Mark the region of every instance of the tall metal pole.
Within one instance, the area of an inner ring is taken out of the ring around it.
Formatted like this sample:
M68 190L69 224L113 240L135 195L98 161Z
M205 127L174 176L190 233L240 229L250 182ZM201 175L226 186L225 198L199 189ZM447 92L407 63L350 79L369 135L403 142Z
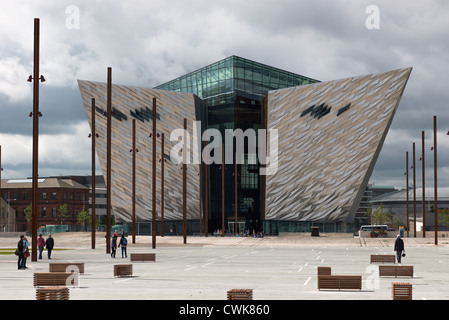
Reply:
M110 253L110 249L111 241L110 237L111 227L111 209L112 211L111 202L111 191L112 187L111 182L111 173L112 169L111 164L111 148L112 144L111 139L112 123L111 125L112 107L112 100L111 96L112 92L112 68L108 66L107 73L107 179L106 183L107 193L107 212L106 235L106 253Z
M237 163L237 152L235 152L234 163L235 161L234 168L234 174L235 192L235 229L235 236L237 235L238 231L237 225L238 217L238 199L237 201L238 195L238 189L237 191L238 186L238 182Z
M1 151L1 144L0 147L0 197L2 197L1 186L1 175L3 168L2 170L1 162L2 158ZM9 223L8 225L8 230L9 228ZM9 195L8 198L10 198ZM9 212L9 207L8 210Z
M408 152L406 152L406 223L407 233L407 237L409 237L409 161Z
M161 136L161 237L164 237L164 183L165 157L164 148L165 150L165 140L164 133L162 133Z
M96 221L95 223L96 215L96 211L95 207L96 203L95 198L96 194L95 165L95 153L96 133L95 110L95 98L92 98L91 122L92 139L91 154L91 165L92 175L91 180L92 178L91 187L92 191L91 202L92 209L91 210L91 248L95 250L95 235Z
M208 159L207 157L207 161L205 163L205 205L205 236L208 237L208 189L209 191L208 186ZM206 147L208 143L208 141L207 140L205 143ZM209 156L207 154L204 156L208 157Z
M427 237L426 236L426 217L425 198L425 140L425 134L423 130L422 133L422 209L423 229L423 238Z
M136 146L136 121L134 118L132 121L132 132L133 136L132 145L132 243L135 243L136 239L136 230L135 226L136 222L136 204L135 206L136 198L136 151L137 153Z
M199 192L199 230L200 238L202 235L202 198L203 200L202 193L203 188L202 173L202 158L200 154L199 174L199 187L200 185Z
M224 144L222 144L222 237L224 237L225 231L224 232L225 224L225 201L224 182L224 177L225 177L224 173L225 169L225 156L224 152L225 148L224 149Z
M187 179L186 172L187 168L186 164L187 158L187 149L188 147L186 143L187 135L187 120L188 119L184 118L184 133L183 146L182 151L183 149L183 163L182 167L183 183L183 243L186 244L187 235L186 226L186 207L187 203L186 190Z
M156 247L156 98L153 98L153 109L152 130L153 142L152 163L152 167L153 165L152 172L152 248L155 249Z
M438 207L437 196L438 192L437 187L437 121L436 116L433 117L434 135L434 209L435 231L435 237L434 241L435 245L438 245Z
M32 261L37 261L37 236L38 202L38 146L39 124L39 54L40 46L39 42L40 24L40 20L37 18L34 19L34 64L33 79L34 83L33 92L33 155L32 174L33 178L32 187L32 251L31 253Z
M413 204L414 222L414 237L416 237L416 173L415 154L415 142L413 142Z

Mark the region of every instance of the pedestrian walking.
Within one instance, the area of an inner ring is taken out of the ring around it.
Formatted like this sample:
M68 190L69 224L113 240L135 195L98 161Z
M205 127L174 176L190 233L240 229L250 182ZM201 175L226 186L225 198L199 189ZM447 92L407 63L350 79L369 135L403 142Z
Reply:
M23 255L21 267L20 269L27 269L26 265L26 261L27 259L30 255L29 251L29 247L30 243L28 242L26 237L23 237Z
M46 244L46 248L48 253L48 259L51 259L51 253L54 247L54 240L51 236L51 234L50 233L45 243Z
M396 251L397 261L399 263L401 263L401 259L404 255L405 257L405 250L404 243L400 236L401 235L397 235L397 239L395 240L394 249L395 253ZM404 250L404 254L403 252Z
M18 270L22 269L24 254L24 235L20 235L20 238L17 245L16 255L18 256Z
M37 240L37 242L39 253L39 259L42 259L42 253L44 249L45 245L45 240L42 236L42 234L40 234Z
M124 259L124 254L126 259L127 257L127 240L125 236L123 235L122 235L118 246L120 247L121 246L122 259L123 257Z
M112 237L111 248L111 257L115 258L116 257L117 241L117 237L114 233L113 239Z

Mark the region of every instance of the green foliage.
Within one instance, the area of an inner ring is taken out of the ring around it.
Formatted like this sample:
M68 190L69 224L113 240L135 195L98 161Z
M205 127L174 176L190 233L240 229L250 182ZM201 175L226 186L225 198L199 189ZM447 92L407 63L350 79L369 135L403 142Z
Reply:
M58 210L58 218L64 223L65 220L69 218L69 210L67 206L67 204L65 204L61 206L60 207Z
M379 225L383 225L387 223L391 218L391 214L385 211L384 208L383 203L381 203L379 207L375 208L371 213L371 224Z

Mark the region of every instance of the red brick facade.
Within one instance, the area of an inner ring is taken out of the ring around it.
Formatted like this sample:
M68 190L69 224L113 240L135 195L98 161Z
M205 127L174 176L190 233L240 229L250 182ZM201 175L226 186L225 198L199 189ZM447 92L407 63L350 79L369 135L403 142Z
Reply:
M77 224L77 213L84 209L89 211L89 189L73 180L68 179L49 178L40 180L38 187L38 205L37 218L38 216L37 227L48 225L73 225ZM1 180L1 197L4 199L10 199L10 206L15 211L16 219L16 231L23 232L31 228L31 222L27 222L25 210L32 202L32 184L31 180ZM59 208L65 204L67 205L69 217L64 222L60 218Z

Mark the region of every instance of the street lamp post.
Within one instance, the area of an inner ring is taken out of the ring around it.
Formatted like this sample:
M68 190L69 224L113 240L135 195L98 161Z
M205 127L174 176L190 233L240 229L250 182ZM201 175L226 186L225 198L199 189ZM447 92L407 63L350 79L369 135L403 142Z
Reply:
M416 237L416 172L415 153L415 142L413 142L413 205L414 223L414 237Z
M183 156L182 172L183 182L183 243L186 244L187 240L186 219L187 201L186 189L187 185L187 167L186 163L187 159L187 141L186 143L187 137L187 120L188 119L184 118L184 129L183 146L182 150L183 152Z
M38 146L39 124L39 118L41 115L39 111L39 80L44 83L45 79L43 76L39 76L39 49L40 45L39 41L40 25L40 20L37 18L34 19L34 65L33 76L29 75L28 81L30 82L34 81L33 86L33 110L32 114L33 120L33 142L32 177L32 244L31 261L37 261L37 240L38 196Z
M138 152L137 148L136 147L136 121L134 118L132 121L132 134L133 136L131 153L132 151L132 243L135 243L136 235L135 228L136 216L135 218L136 210L136 204L135 206L136 198L136 152Z
M112 169L111 164L111 149L112 145L111 136L112 126L111 122L112 110L112 100L111 96L112 92L112 68L108 66L107 73L107 179L106 183L107 193L107 212L106 235L106 253L110 253L110 247L111 241L110 237L111 227L111 191L112 187L111 182L111 173Z
M153 98L153 108L152 131L153 139L152 158L152 248L156 250L156 98Z
M161 184L161 237L164 237L164 186L164 175L165 165L164 165L166 158L165 160L165 155L164 151L165 147L165 140L164 133L161 133Z
M409 161L408 152L406 152L406 223L407 233L407 237L409 237Z
M205 204L205 214L204 212L205 218L205 236L208 237L208 187L208 155L206 154L205 156L207 161L205 161ZM206 147L208 145L208 141L206 139L205 144Z
M435 245L438 245L438 212L437 193L438 195L437 186L437 121L436 116L433 117L434 137L434 147L433 145L434 151L434 210L435 230L435 234L434 239Z
M95 223L96 216L95 207L96 203L95 198L96 194L95 189L96 189L95 170L95 149L96 139L99 135L96 133L95 112L95 98L92 98L91 107L91 129L92 133L88 136L92 138L91 151L91 166L92 174L91 172L92 178L91 187L92 193L91 200L92 198L91 207L92 205L91 214L91 248L95 250L95 235L96 221Z
M422 154L421 158L422 162L422 208L423 228L423 238L427 237L426 236L426 218L425 199L425 140L425 134L423 130L422 132Z

